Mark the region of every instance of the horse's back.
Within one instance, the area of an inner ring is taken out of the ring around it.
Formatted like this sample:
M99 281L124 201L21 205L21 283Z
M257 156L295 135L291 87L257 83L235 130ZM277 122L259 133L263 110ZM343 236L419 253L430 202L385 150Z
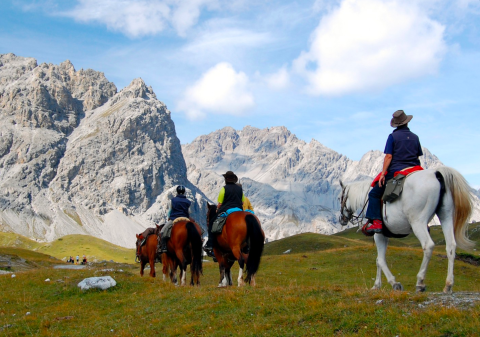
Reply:
M424 222L428 223L433 217L440 198L440 183L437 178L434 170L423 170L412 174L406 178L401 196L396 200L385 205L387 214L387 224L396 226L399 234L404 234L413 222Z
M436 170L429 169L427 170L417 171L406 178L403 189L403 192L408 194L410 198L412 196L417 196L422 199L428 198L433 195L437 195L437 203L440 189L440 183L436 176Z

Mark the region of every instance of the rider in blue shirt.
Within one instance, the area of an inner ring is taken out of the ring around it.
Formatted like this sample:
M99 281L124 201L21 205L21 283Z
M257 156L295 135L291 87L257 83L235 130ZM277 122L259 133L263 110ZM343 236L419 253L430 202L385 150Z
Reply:
M185 194L186 190L185 187L180 185L176 190L178 195L172 198L170 208L168 212L168 217L169 221L165 224L161 231L161 244L160 253L168 252L167 247L167 241L169 238L170 230L173 225L173 221L180 217L190 218L190 208L192 204L191 201L186 198Z
M406 168L420 165L419 157L423 155L422 149L420 144L419 137L408 129L408 122L414 117L411 115L406 115L403 110L398 110L393 115L391 122L391 126L396 128L388 137L384 153L385 155L382 172L379 180L372 189L369 194L369 202L366 214L368 221L364 227L367 234L381 233L383 224L381 210L381 199L385 190L385 182L393 178L395 172L400 171Z

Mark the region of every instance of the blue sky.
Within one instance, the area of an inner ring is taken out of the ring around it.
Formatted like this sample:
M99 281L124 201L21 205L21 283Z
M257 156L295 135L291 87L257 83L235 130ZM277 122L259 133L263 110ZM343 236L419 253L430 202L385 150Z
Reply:
M76 68L91 68L101 72L120 89L128 85L134 78L141 77L170 109L181 143L188 143L198 136L228 126L240 129L248 124L260 128L284 125L300 138L309 141L313 138L356 161L370 149L382 150L391 128L389 122L394 111L401 108L414 117L409 127L420 136L422 143L446 164L459 170L474 188L480 188L479 123L480 89L480 1L466 0L451 1L441 0L337 0L284 1L218 0L3 0L0 12L0 52L32 57L41 62L57 64L69 58Z

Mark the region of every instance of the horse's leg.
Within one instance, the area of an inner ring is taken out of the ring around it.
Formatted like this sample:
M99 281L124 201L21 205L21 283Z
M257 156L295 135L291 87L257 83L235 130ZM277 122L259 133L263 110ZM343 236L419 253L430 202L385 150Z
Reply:
M451 207L447 207L451 204L451 199L444 198L444 204L440 211L437 215L441 223L442 230L444 234L446 246L446 250L448 261L448 269L445 287L443 291L445 293L452 293L452 290L454 282L454 262L456 253L456 242L454 234L453 216L453 212Z
M177 272L178 263L177 263L176 259L172 259L173 261L173 281L175 285L178 285Z
M155 257L150 256L149 260L150 268L150 276L152 277L156 277L155 268Z
M176 251L176 255L178 259L179 262L178 265L180 268L180 274L181 286L184 286L186 283L186 276L187 262L184 254L182 249L177 249Z
M167 280L167 275L169 271L169 260L166 254L164 253L162 254L161 254L163 269L162 267L163 277L163 281L166 282Z
M222 255L218 254L218 256L216 253L216 257L218 261L220 274L220 278L218 287L225 287L228 285L228 281L226 271L226 266L227 262L225 260Z
M227 280L227 285L230 286L232 285L231 270L231 266L226 266L225 270L226 282Z
M239 246L235 246L237 247L232 248L232 252L236 259L237 259L239 266L239 275L237 281L238 281L238 285L239 287L244 285L243 276L243 271L245 263L244 255L243 255Z
M381 289L381 271L383 271L387 280L392 286L394 290L403 290L403 286L398 282L396 282L395 278L388 268L386 261L386 251L388 244L388 238L381 234L374 234L374 238L377 248L377 257L376 261L377 267L377 274L375 283L372 289Z
M413 222L412 225L412 229L415 235L420 242L424 253L424 256L421 264L420 269L417 275L416 292L423 292L426 290L426 286L424 282L428 264L431 258L434 247L434 243L430 236L428 232L428 227L427 222Z
M141 258L140 266L141 266L140 270L140 274L143 278L144 272L144 268L146 264L146 262L142 259Z
M181 285L184 286L186 285L186 273L187 275L186 269L183 269L182 265L181 268Z
M243 276L243 268L239 267L239 273L237 281L238 281L238 287L240 287L244 285Z

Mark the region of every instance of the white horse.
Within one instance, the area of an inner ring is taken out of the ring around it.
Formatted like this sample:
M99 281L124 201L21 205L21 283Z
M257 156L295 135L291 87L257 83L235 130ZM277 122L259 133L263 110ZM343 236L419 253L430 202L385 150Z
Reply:
M453 271L456 246L468 249L475 244L466 237L467 222L473 209L468 184L459 172L449 167L441 167L434 170L427 170L419 171L406 178L402 194L396 201L384 203L384 224L390 232L399 235L413 232L420 242L424 253L423 261L417 275L416 292L424 292L426 287L424 282L427 268L434 248L434 243L429 234L427 225L432 219L435 214L439 217L445 238L448 261L448 270L444 292L451 293L454 281ZM341 198L340 223L345 226L352 218L354 212L363 207L368 198L371 180L344 184L340 181L342 189ZM373 289L381 289L381 274L382 270L394 290L403 290L402 286L395 278L387 266L386 259L386 251L389 239L383 233L373 235L377 248L377 273Z

